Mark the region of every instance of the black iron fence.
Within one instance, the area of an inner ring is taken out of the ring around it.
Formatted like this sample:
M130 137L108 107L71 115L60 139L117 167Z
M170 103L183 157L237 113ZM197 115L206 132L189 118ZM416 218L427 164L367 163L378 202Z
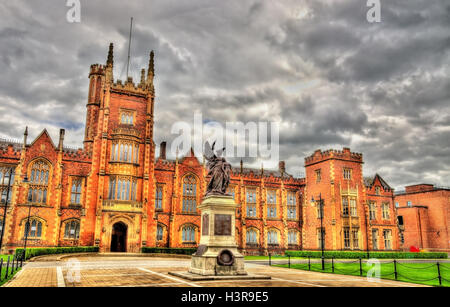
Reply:
M391 261L379 261L380 265L387 265L392 264L390 271L385 270L381 270L378 276L383 279L389 279L421 283L437 281L440 286L450 286L450 262L435 262L429 261L423 262L399 261L395 259ZM282 265L291 268L329 273L333 273L345 275L357 275L362 276L369 271L363 267L369 260L360 258L355 260L337 260L333 258L325 260L325 267L323 271L321 265L322 259L308 257L305 259L292 259L291 255L282 257L278 256L275 258L269 253L269 265ZM419 263L427 266L419 267L413 265ZM425 278L421 278L415 275L421 275ZM316 266L313 264L319 264Z
M12 256L8 256L6 261L5 262L3 258L0 259L0 283L5 280L6 280L19 270L23 265L23 258L16 255L10 255Z

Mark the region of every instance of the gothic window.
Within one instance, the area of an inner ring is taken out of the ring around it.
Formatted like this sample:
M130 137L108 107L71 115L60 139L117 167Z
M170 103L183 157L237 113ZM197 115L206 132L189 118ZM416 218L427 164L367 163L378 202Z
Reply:
M7 198L9 202L10 200L11 202L12 189L14 188L12 187L14 180L14 168L8 167L0 167L0 191L1 203L5 203ZM8 185L10 186L9 189L8 198L7 195Z
M255 245L258 244L257 237L257 231L255 229L249 228L251 229L247 229L246 236L246 242L247 244L251 244Z
M378 250L378 229L372 229L372 242L373 248L374 250Z
M317 218L323 218L323 207L324 205L323 200L319 200L316 202L317 214Z
M350 213L352 217L356 217L358 216L357 212L357 208L356 201L355 199L350 199Z
M25 230L24 234L28 233L28 238L33 239L33 238L36 239L41 238L42 234L42 227L43 229L42 223L41 221L35 218L31 218L30 221L25 223Z
M163 187L159 185L156 187L155 196L155 209L160 210L162 209L163 195Z
M121 114L121 123L124 124L129 125L133 125L134 121L134 112L130 111L122 111Z
M79 221L77 220L70 220L65 223L64 232L64 239L79 239L80 225Z
M76 178L72 179L71 198L71 204L80 204L81 198L82 180L82 179L81 179Z
M369 205L369 219L372 220L376 220L376 204L374 202L370 202Z
M136 201L136 185L137 184L136 179L131 178L127 177L111 176L109 184L109 191L108 195L109 199L114 200L122 200L129 201L127 200Z
M288 233L288 244L291 245L296 245L298 244L297 237L297 231L295 230L289 230Z
M383 234L385 246L386 251L387 250L391 250L392 248L392 231L390 230L383 230Z
M359 247L359 229L352 229L352 239L353 247L354 249L358 249Z
M277 231L273 230L269 230L267 234L267 241L269 245L274 245L278 244L278 236Z
M319 169L315 171L316 175L316 183L319 183L321 180L321 169Z
M247 189L246 194L246 200L247 204L252 203L256 203L256 190L254 189Z
M267 217L270 218L276 218L277 214L276 197L276 191L272 190L268 190L267 193Z
M196 186L197 188L197 182L196 178L192 175L188 175L184 177L183 182L183 200L182 211L186 213L195 213L196 211L197 193Z
M163 239L163 227L161 225L157 225L157 238L156 236L157 241L162 241Z
M383 203L382 205L383 219L388 220L390 219L389 204L390 203Z
M287 195L287 218L290 219L296 219L297 216L296 211L296 193L294 192L288 192Z
M185 242L192 243L190 242L195 242L195 227L191 225L187 225L189 226L184 226L182 229L182 241Z
M344 179L350 180L352 175L352 169L348 168L344 168L343 171L343 175Z
M350 229L348 227L344 227L343 231L344 237L344 248L349 249L350 247Z
M28 196L28 201L35 203L47 203L47 197L49 174L50 168L49 164L42 160L38 160L32 164L30 176Z
M347 197L343 197L342 200L342 212L343 216L348 216L349 214L349 208L348 199Z
M380 189L381 191L380 186L376 186L375 189L375 193L376 195L380 195Z

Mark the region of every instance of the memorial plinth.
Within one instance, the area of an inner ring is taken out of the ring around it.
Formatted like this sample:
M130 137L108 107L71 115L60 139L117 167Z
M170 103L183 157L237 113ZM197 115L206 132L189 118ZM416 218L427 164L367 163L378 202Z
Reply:
M249 274L245 271L244 264L244 257L238 250L235 238L235 212L237 205L232 196L220 195L206 196L199 207L201 211L201 237L198 248L196 253L192 255L191 264L188 272L168 272L170 274L185 278L192 280L232 279L269 279L271 277Z

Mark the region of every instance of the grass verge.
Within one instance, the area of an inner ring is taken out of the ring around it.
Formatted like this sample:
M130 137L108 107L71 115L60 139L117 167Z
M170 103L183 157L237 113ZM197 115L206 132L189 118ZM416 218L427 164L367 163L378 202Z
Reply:
M396 266L397 276L397 281L400 281L433 286L439 286L438 272L436 263L402 263L397 262ZM361 276L359 260L349 263L334 263L334 273L337 274L357 276ZM395 280L395 270L393 262L380 264L380 278L382 279ZM442 286L450 287L450 263L444 263L440 265L440 269ZM325 264L325 270L322 270L321 263L311 263L310 270L312 271L328 273L333 273L333 267L332 263L327 261ZM309 270L308 263L303 263L301 264L291 264L291 269ZM373 266L362 262L362 276L366 276ZM288 267L287 263L273 266Z

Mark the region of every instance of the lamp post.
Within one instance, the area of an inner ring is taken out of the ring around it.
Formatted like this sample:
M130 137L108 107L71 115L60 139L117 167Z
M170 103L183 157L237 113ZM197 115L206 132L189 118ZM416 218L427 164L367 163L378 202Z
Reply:
M4 208L2 224L2 230L0 238L0 252L2 247L6 221L7 209L8 204L11 185L11 179L13 175L14 170L15 169L11 168L10 169L8 172L8 183L6 192L6 196Z
M368 218L370 218L370 203L367 203L367 212L365 212L365 219L366 237L366 243L367 255L367 259L370 259L369 254L369 239L368 222Z
M30 199L29 202L28 206L29 206L27 221L24 228L25 232L24 248L22 256L22 260L26 260L26 250L27 244L28 234L30 230L30 225L29 220L30 222L31 209L32 205ZM23 181L23 183L27 183L29 182L27 177L25 177Z
M320 218L321 222L320 231L321 237L320 235L321 241L321 256L322 270L326 269L325 268L324 251L324 244L325 246L324 238L323 219L324 212L323 211L323 201L321 197L321 192L319 195L319 201L318 199L319 206ZM313 196L311 202L314 203L315 203L314 197Z

